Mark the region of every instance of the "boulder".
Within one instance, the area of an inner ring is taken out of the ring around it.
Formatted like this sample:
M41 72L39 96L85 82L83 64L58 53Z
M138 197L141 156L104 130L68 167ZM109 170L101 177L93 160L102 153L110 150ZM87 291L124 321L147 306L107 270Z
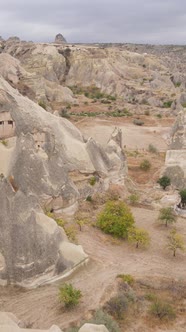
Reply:
M103 325L99 325L86 323L86 324L83 325L79 330L79 332L108 332L108 329Z

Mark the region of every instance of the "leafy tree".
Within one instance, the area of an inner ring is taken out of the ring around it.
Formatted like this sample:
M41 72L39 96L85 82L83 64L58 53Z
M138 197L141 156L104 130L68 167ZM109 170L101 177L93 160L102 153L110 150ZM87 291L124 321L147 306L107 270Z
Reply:
M112 234L113 235L117 237L126 238L128 237L128 233L130 228L134 225L134 218L129 208L124 202L120 201L110 201L106 203L105 207L99 216L97 222L97 226L106 233Z
M160 221L165 222L166 227L169 225L167 224L175 223L177 219L177 218L172 208L170 207L164 207L166 208L161 208L160 210L159 219Z
M184 241L182 236L176 232L175 228L174 230L171 231L168 237L168 247L171 251L172 250L174 258L176 255L176 251L179 250L184 251L185 249Z
M136 243L136 248L139 248L139 246L148 246L150 242L150 238L148 232L142 229L136 228L131 228L129 232L128 239L130 242L135 243Z
M181 197L181 202L183 209L186 205L186 189L184 189L179 192L179 193Z
M167 176L162 176L162 177L158 179L157 183L159 183L161 187L165 190L167 186L169 186L171 183L171 181L169 177Z
M61 286L60 285L59 292L59 298L60 302L64 303L64 304L66 308L70 308L77 305L78 304L80 299L82 296L82 295L81 291L73 287L72 284L65 284Z

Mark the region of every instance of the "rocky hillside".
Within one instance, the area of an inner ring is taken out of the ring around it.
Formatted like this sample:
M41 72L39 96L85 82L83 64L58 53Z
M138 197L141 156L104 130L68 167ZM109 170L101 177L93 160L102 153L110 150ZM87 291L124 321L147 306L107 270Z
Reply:
M117 102L134 111L136 108L141 111L147 108L155 112L159 111L163 112L167 110L176 113L185 106L186 99L185 88L186 81L184 56L184 47L163 47L143 45L80 45L58 44L38 44L22 42L16 39L5 42L1 41L0 70L1 74L15 87L22 93L26 95L33 100L38 102L42 100L51 111L60 106L66 103L77 103L78 96L73 95L74 87L78 86L82 88L96 86L101 92L116 98Z

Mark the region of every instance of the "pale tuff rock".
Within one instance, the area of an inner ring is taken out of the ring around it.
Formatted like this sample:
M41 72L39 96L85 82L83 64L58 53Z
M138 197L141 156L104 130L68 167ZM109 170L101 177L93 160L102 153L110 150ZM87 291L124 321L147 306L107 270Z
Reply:
M17 141L16 146L13 152L8 174L13 177L18 188L25 193L33 193L40 198L41 203L52 197L55 202L56 198L60 198L58 209L62 208L66 208L75 204L80 195L76 186L69 176L69 172L75 171L86 175L97 173L100 179L109 179L109 182L123 183L123 179L127 172L125 158L121 148L121 133L116 130L108 144L108 148L105 150L91 138L86 142L80 132L72 123L65 119L57 117L47 112L37 105L28 99L21 96L2 79L0 79L0 86L2 87L4 99L9 105L10 114L16 126ZM84 195L82 190L81 195Z
M72 268L79 263L87 258L81 247L73 244L69 243L63 230L57 226L56 222L52 219L43 214L36 197L31 194L25 194L16 188L13 178L9 178L9 180L3 179L0 180L0 207L1 211L0 222L0 248L1 252L0 267L0 281L6 283L16 283L24 286L29 285L36 285L48 281L68 269Z
M172 129L170 135L170 141L169 148L166 155L165 165L165 169L164 173L171 178L171 183L178 189L180 189L185 188L186 184L186 115L185 111L181 111L183 112L180 112Z
M23 323L16 318L12 313L4 312L0 312L0 331L3 332L62 332L60 328L54 324L50 329L46 330L42 330L36 329L25 328ZM108 332L108 329L103 325L90 324L86 323L79 330L79 332Z

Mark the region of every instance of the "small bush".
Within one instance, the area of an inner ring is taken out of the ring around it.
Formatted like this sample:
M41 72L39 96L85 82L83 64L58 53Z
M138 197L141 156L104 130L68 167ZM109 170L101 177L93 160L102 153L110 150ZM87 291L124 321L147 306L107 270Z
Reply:
M128 236L129 229L134 225L134 218L129 208L124 202L120 201L110 201L108 202L107 202L104 209L103 210L100 214L97 221L97 225L100 229L106 233L116 236L116 237L127 238Z
M82 295L81 291L73 287L72 284L65 284L61 286L60 285L59 292L59 298L60 302L64 304L66 308L70 308L76 306L79 302L79 301L82 296Z
M94 176L89 179L89 183L92 187L93 186L96 184L96 177Z
M40 100L38 103L39 106L46 110L46 105L44 101Z
M4 145L6 148L8 145L8 141L4 139L5 140L1 140L0 143Z
M168 100L170 101L165 101L163 104L163 108L170 108L173 102L174 101Z
M88 202L92 202L92 196L88 195L86 198L87 203Z
M76 229L74 225L65 226L65 224L63 227L68 238L71 242L75 242L75 243L77 242L76 233Z
M151 306L149 312L152 315L156 317L161 320L167 320L174 319L176 316L175 312L173 308L169 303L161 301L162 300L156 300Z
M68 112L67 107L62 109L61 110L59 113L60 116L68 119L70 118L70 114Z
M125 282L129 285L133 285L134 283L134 278L129 274L120 274L116 276L121 279L123 279L121 280Z
M165 188L171 184L171 181L169 177L167 176L162 176L162 177L158 179L157 184L158 182L163 189L163 190L167 189Z
M151 162L150 164L149 160L145 159L140 163L140 169L144 171L148 171L151 167Z
M130 204L134 205L138 203L139 201L139 197L136 193L132 193L134 194L131 194L128 198L130 202Z
M133 124L140 126L141 126L145 123L141 120L139 119L134 119L133 122Z
M107 313L101 310L97 310L93 317L89 322L89 323L98 325L102 324L105 325L109 332L120 332L119 326L118 325L116 321L114 321L112 317Z
M148 149L149 152L152 153L157 153L157 149L153 144L149 144Z
M184 189L180 191L179 194L181 198L181 204L183 208L186 206L186 189Z
M150 114L150 111L149 110L145 110L144 114L147 116L151 115Z
M104 308L106 311L117 319L122 320L120 319L124 318L124 314L128 309L128 301L127 297L123 294L116 296L112 298L108 301L104 307Z
M147 293L146 295L145 293L145 298L147 301L154 302L157 300L157 296L153 293Z

